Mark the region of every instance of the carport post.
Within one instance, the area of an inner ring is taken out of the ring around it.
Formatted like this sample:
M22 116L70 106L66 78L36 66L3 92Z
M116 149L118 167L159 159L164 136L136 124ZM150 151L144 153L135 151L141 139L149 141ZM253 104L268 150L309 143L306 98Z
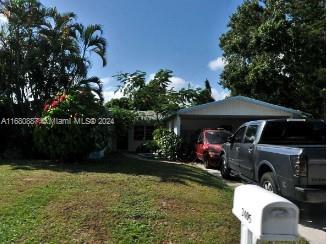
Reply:
M176 116L176 121L174 131L176 135L180 136L180 131L181 123L181 119L179 115Z

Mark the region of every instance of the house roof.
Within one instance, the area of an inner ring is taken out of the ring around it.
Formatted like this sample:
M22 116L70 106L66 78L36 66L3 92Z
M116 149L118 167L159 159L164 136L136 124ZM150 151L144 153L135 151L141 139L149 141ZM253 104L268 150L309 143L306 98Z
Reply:
M170 116L169 117L173 116L177 114L181 115L190 113L194 112L198 110L204 109L209 106L216 105L218 105L226 103L233 101L241 101L254 104L257 105L270 109L277 110L292 114L301 116L305 115L310 116L310 114L305 113L299 110L297 110L289 108L282 106L276 105L258 100L251 98L243 96L232 96L234 97L229 97L222 100L212 102L195 106L188 108L181 109L176 112Z
M138 120L145 121L154 121L158 119L162 119L162 115L158 114L154 111L150 110L146 111L136 111L136 112L138 116Z

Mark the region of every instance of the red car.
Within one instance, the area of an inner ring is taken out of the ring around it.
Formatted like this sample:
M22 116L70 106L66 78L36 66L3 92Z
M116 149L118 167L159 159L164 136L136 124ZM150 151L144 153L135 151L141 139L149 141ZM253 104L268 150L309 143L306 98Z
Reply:
M221 145L226 142L228 137L232 135L232 133L224 129L217 128L219 129L204 129L201 131L196 144L195 147L196 159L202 161L204 164L205 168L215 167L218 168L220 167L221 155L222 149Z

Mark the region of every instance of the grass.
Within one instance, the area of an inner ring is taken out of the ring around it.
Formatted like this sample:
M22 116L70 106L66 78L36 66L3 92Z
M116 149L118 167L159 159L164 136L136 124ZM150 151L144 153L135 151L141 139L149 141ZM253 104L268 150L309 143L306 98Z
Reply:
M239 222L231 213L232 200L233 192L218 179L199 169L190 166L147 161L132 159L117 154L102 162L88 162L80 164L55 164L43 161L0 161L0 243L180 243L239 243Z
M224 186L220 180L200 170L189 166L137 160L128 158L121 155L115 155L103 162L89 162L81 164L55 164L43 161L0 161L0 243L16 242L33 243L85 243L214 243L239 243L239 223L232 215L230 209L232 201L232 190Z

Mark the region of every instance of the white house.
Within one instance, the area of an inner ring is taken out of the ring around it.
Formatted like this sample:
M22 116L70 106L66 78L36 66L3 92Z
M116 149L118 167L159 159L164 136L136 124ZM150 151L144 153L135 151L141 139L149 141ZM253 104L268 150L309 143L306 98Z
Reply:
M191 142L195 139L199 130L203 128L224 128L231 131L235 130L243 123L252 120L282 118L301 118L309 115L300 111L268 103L243 96L233 96L226 99L179 110L163 120L167 127L178 135L182 135L187 140ZM113 150L124 150L134 152L142 144L152 139L152 132L163 118L153 111L138 111L138 120L123 134L111 139L110 146Z
M254 99L242 96L234 96L222 100L196 106L179 110L166 119L166 124L169 129L174 131L176 135L190 136L200 129L205 128L219 128L219 127L234 131L243 123L251 120L283 118L302 118L310 115L300 111L268 103Z
M153 111L137 111L137 121L132 125L128 129L125 133L116 136L110 139L109 145L115 152L116 150L123 151L128 151L135 152L138 147L144 143L148 141L152 140L152 134L158 123L162 118L161 116Z

